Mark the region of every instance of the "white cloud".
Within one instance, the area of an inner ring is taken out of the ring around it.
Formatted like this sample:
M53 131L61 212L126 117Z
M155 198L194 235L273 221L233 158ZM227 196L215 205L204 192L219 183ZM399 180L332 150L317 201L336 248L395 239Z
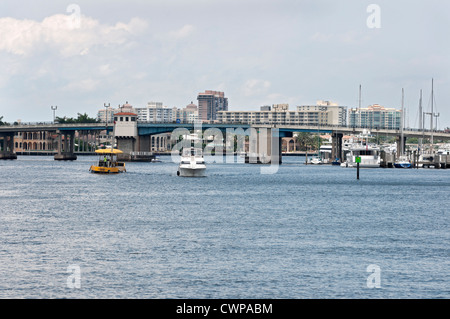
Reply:
M352 44L356 44L363 43L369 41L371 37L361 32L349 31L339 33L333 33L315 32L310 38L311 41L321 43L326 43L330 44L333 43Z
M195 29L196 28L192 25L188 24L186 25L185 25L181 28L177 30L169 32L169 37L175 39L179 39L187 37L192 34Z
M63 87L62 90L68 92L74 91L75 92L91 92L98 88L100 83L100 81L95 79L86 79L82 80L76 80Z
M246 81L243 87L243 94L248 97L256 95L260 95L266 91L271 85L269 81L257 79L251 79Z
M6 52L16 55L29 56L36 52L52 50L56 50L61 55L65 57L77 55L87 55L94 46L120 45L127 42L129 38L142 32L147 26L146 22L138 18L131 19L129 23L124 23L120 22L115 25L108 25L102 24L97 20L84 16L80 16L80 22L76 28L73 23L73 17L68 15L58 14L46 18L41 22L30 20L20 20L8 17L6 18L0 18L0 51Z

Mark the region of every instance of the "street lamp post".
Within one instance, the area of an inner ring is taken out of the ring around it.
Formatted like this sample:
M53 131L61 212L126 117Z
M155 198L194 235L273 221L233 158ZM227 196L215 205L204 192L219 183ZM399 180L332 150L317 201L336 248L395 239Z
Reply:
M51 108L53 111L53 124L55 124L55 111L57 110L57 106L51 106Z
M108 136L108 110L110 106L110 103L106 104L107 103L104 103L105 111L105 132L106 134L104 135Z

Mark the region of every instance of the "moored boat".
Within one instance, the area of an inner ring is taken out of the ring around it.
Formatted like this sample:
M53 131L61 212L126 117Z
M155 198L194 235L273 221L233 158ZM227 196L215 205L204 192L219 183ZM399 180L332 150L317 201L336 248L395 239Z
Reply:
M399 159L395 161L394 166L396 168L412 168L412 165L408 158L406 156L402 156L398 158Z

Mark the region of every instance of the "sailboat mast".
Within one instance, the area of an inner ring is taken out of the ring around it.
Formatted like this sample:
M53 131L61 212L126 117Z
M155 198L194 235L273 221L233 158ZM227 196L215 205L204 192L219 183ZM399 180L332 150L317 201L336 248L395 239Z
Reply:
M359 86L359 97L358 112L357 112L359 117L359 121L360 127L362 127L361 118L361 83Z
M430 123L431 137L430 141L431 147L431 152L433 149L434 140L433 131L433 126L434 108L434 79L432 79L432 85L431 102L431 106Z
M422 90L420 90L419 108L419 130L423 132L423 119L422 102ZM418 144L419 150L418 148L419 154L421 150L422 152L423 137L419 138L419 146Z
M399 154L401 156L403 156L404 148L404 134L403 130L404 124L404 90L402 87L402 101L401 116L401 120L400 124L401 130L401 135L400 146L401 146Z

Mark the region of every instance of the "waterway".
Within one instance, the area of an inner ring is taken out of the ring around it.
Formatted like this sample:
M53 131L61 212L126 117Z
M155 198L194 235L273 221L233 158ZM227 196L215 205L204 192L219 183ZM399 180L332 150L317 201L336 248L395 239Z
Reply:
M169 157L161 157L163 163L127 163L127 173L107 176L91 174L88 169L96 157L80 156L73 162L59 162L50 157L19 156L16 161L0 161L0 298L269 298L298 299L323 298L450 298L450 196L450 170L422 169L361 169L359 182L354 169L329 166L304 165L304 157L284 157L284 162L274 174L261 174L261 166L241 163L208 163L206 178L185 178L176 176L177 166Z

